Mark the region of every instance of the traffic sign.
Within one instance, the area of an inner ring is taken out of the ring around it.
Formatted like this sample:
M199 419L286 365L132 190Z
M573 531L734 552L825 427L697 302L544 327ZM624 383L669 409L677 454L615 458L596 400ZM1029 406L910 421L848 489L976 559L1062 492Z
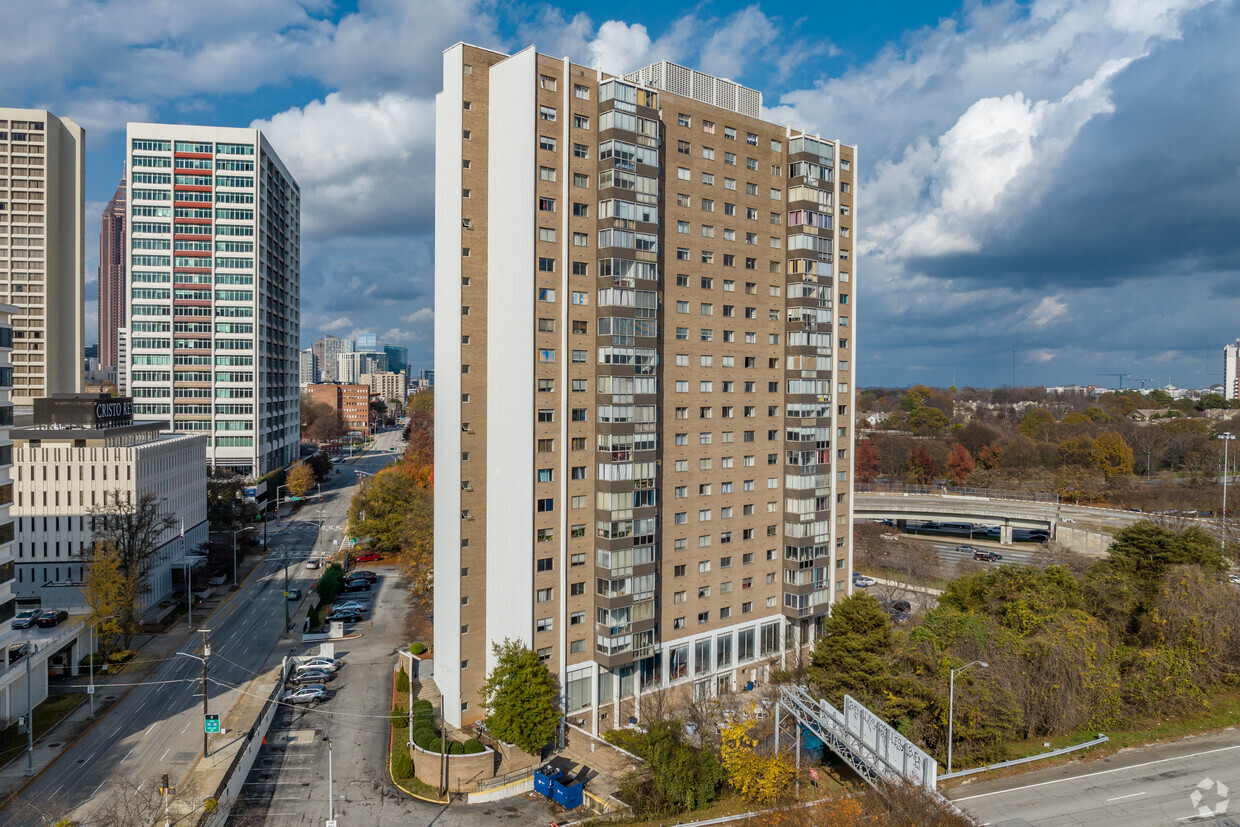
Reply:
M304 500L304 497L300 496L290 496L286 498L286 502L295 502Z
M333 819L326 820L326 827L337 827L337 821Z
M220 722L218 714L205 714L204 730L206 734L216 734L220 733Z

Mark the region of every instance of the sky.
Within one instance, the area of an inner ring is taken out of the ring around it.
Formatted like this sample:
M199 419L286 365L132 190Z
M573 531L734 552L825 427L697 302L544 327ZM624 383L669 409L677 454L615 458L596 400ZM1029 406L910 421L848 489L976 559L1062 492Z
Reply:
M695 4L527 3L514 0L357 0L222 0L189 4L170 0L0 0L0 105L45 108L87 127L87 293L96 293L99 216L122 176L125 122L148 121L260 127L299 181L302 193L302 347L327 334L377 333L381 341L407 345L414 370L433 363L433 101L441 85L441 52L459 40L511 53L527 46L617 74L666 58L762 90L765 118L859 146L855 270L857 385L1115 384L1199 387L1222 381L1222 345L1240 338L1240 11L1237 0L1037 0L1027 2L877 0L848 4L699 2ZM97 337L94 299L87 309L88 342Z

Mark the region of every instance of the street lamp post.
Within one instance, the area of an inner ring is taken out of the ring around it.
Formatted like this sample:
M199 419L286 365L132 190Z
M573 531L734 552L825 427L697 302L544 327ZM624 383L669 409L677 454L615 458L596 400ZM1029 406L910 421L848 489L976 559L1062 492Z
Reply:
M948 745L947 774L951 774L952 766L953 744L954 704L954 682L957 675L975 665L985 668L990 667L987 662L976 660L961 667L950 670L949 695Z
M329 755L329 820L334 821L334 805L332 767L332 749L330 736L325 736L325 741L327 742Z
M89 626L90 636L89 669L89 684L88 695L90 699L90 712L89 716L92 720L95 716L94 700L95 688L93 677L94 672L93 667L95 656L94 633L95 626L100 623L110 619L114 619L117 616L106 616L97 620Z
M1224 441L1223 486L1223 500L1221 518L1221 542L1224 553L1226 549L1226 525L1227 503L1228 467L1228 450L1230 441L1235 440L1236 436L1228 432L1219 433L1216 438Z
M33 731L34 727L31 685L31 663L33 656L38 650L38 646L33 643L27 643L26 662L27 725L28 743L28 761L25 776L30 777L34 775L33 758Z

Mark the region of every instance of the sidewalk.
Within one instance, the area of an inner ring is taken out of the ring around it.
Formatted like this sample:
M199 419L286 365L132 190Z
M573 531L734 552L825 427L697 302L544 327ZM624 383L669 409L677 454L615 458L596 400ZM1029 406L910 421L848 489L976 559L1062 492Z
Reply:
M33 753L33 776L26 777L28 759L26 750L0 769L0 807L25 787L27 783L53 763L131 691L135 685L140 683L161 663L179 649L196 630L188 628L188 622L183 620L166 633L142 634L134 637L135 663L115 675L95 671L95 717L91 718L91 706L88 699L35 741ZM213 595L193 612L197 626L235 594L229 586L215 588ZM66 679L49 682L49 695L85 692L89 679L89 671L83 670L81 674ZM264 556L250 554L239 565L238 576L242 582L258 567Z

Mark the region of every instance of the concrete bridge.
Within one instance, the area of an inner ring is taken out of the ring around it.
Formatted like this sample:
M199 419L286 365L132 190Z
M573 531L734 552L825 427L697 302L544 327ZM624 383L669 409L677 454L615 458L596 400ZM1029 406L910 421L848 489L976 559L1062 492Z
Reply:
M889 519L898 523L909 520L922 521L961 522L1000 526L1000 543L1011 544L1014 529L1047 529L1052 539L1078 552L1095 555L1104 554L1115 530L1147 517L1145 514L1064 504L1052 493L1008 491L957 487L859 483L855 490L854 513L855 519Z

